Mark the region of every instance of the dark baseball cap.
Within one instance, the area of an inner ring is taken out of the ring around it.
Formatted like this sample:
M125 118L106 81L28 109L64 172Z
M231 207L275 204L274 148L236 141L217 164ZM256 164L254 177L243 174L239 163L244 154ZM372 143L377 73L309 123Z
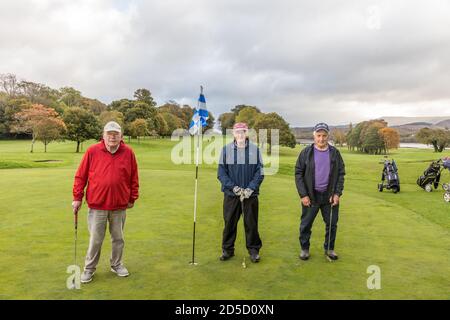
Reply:
M327 132L328 134L330 130L329 129L328 125L325 123L319 123L314 126L314 132L316 132L320 130L323 130Z

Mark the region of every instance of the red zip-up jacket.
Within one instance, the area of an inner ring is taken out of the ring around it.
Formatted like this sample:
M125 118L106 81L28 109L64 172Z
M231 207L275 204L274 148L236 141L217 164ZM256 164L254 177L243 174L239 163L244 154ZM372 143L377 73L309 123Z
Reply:
M135 155L131 148L127 146L121 141L118 149L113 155L108 151L103 140L102 141L88 148L82 159L75 176L73 190L73 201L82 201L84 194L84 190L87 183L86 199L89 208L100 210L123 210L127 208L128 203L134 203L138 198L139 181L138 180L138 170Z

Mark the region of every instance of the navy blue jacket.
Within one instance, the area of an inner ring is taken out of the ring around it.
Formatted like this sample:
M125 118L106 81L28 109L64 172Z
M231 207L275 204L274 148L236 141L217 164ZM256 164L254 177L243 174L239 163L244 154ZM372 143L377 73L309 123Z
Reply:
M226 195L235 196L232 189L236 186L243 188L249 188L253 190L252 197L259 195L259 188L264 178L263 173L263 166L260 151L258 147L247 139L245 149L237 148L235 142L226 145L221 152L218 169L218 178L222 185L221 189Z

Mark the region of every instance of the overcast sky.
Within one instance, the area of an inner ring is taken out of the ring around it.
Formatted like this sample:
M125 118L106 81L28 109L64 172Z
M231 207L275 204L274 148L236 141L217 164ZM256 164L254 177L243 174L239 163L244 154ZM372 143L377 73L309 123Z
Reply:
M41 0L30 1L2 0L0 6L0 73L14 73L21 79L44 83L52 87L73 86L85 95L108 103L115 99L131 97L136 88L149 88L159 105L169 100L195 105L200 85L204 85L208 108L217 116L238 104L256 105L264 112L278 111L293 127L311 125L319 121L342 124L383 116L429 116L450 115L450 1L443 0L349 1L331 0L327 1L197 0L128 1L122 0L87 0L75 1Z

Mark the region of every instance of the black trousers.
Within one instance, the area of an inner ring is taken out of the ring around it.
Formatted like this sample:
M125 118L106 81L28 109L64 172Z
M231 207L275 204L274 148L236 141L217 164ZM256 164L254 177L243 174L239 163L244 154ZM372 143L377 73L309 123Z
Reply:
M309 249L310 245L310 239L312 232L311 230L315 219L320 209L325 226L326 234L325 232L324 250L328 250L328 243L330 228L330 215L331 205L329 201L329 198L326 193L327 192L321 193L316 192L315 196L316 200L310 207L302 206L302 213L300 227L300 238L299 236L300 244L302 249ZM330 250L334 250L335 241L336 237L339 208L339 205L333 207L331 226Z
M224 195L223 209L224 225L222 244L223 251L230 253L234 253L234 246L237 234L237 225L242 212L241 202L239 197L235 197ZM246 239L246 247L249 253L258 253L262 246L262 242L258 232L258 197L254 196L243 200L244 220L244 224Z

